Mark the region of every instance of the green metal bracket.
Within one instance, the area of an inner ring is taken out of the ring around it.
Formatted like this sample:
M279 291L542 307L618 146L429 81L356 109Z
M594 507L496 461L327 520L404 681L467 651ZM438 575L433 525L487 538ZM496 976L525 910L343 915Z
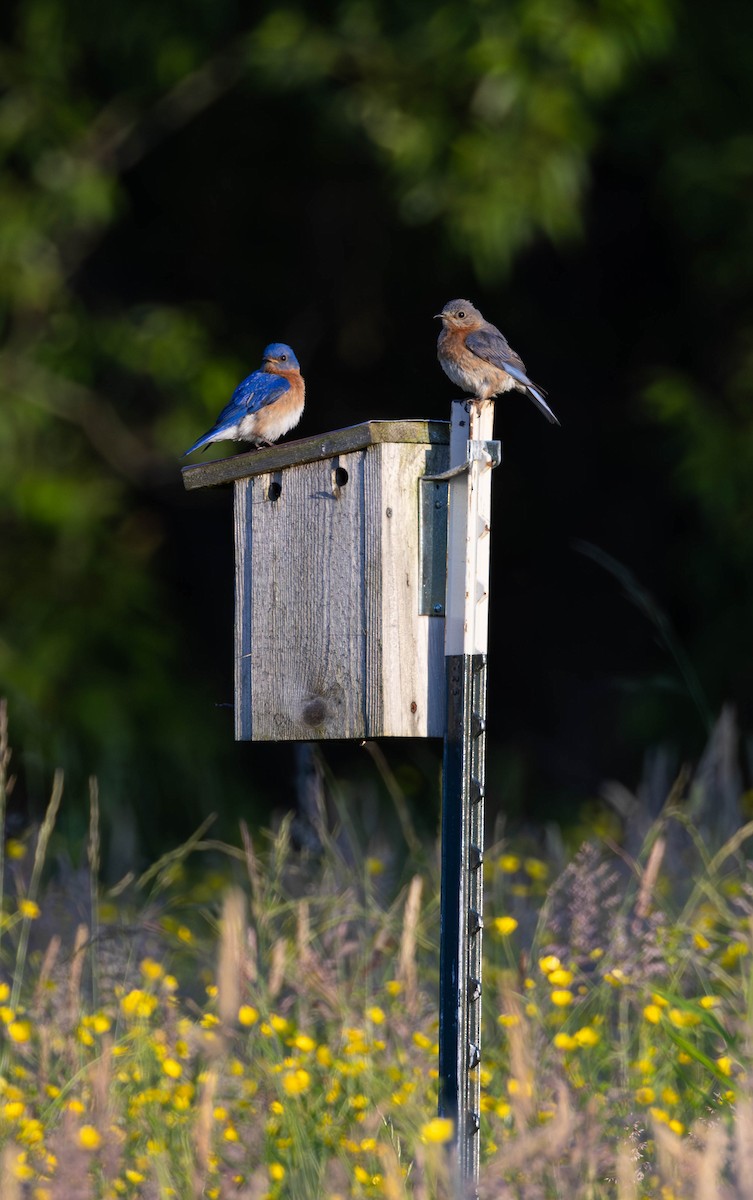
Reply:
M439 478L424 477L419 480L419 611L421 615L444 616L445 610L447 543L448 480Z

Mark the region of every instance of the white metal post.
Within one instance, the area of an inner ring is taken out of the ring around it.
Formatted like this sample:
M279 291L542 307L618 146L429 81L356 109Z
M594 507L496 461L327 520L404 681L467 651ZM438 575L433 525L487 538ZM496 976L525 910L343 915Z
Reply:
M442 857L440 954L439 1113L454 1119L460 1185L464 1195L475 1195L479 1174L480 1148L480 1053L483 902L483 872L486 700L486 656L488 641L491 506L491 473L499 459L498 446L493 441L493 403L465 401L452 404L450 451L445 650L447 677L447 712L443 762L442 809Z

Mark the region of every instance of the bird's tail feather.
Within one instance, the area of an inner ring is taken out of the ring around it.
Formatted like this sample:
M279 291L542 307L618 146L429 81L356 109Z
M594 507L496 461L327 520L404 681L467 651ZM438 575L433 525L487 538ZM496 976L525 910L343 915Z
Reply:
M547 418L552 423L559 425L559 421L545 400L543 390L529 383L527 386L527 391L530 397L539 409Z
M201 437L186 451L184 453L182 457L186 457L191 454L200 449L205 450L214 440L214 432L210 431Z

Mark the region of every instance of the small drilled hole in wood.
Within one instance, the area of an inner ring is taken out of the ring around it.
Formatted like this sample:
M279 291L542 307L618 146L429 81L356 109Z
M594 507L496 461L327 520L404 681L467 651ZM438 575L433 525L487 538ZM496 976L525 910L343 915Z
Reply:
M349 477L348 471L342 467L336 467L334 473L334 482L337 487L343 487L348 483Z
M273 481L269 484L267 496L270 501L277 501L281 495L282 489L281 483L277 481Z

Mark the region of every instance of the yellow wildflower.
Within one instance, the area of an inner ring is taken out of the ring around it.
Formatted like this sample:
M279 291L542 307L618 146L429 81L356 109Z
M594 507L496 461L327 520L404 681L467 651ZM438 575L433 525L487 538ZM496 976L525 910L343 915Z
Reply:
M95 1127L89 1124L85 1124L78 1130L78 1144L84 1149L90 1151L96 1150L101 1145L101 1136Z
M156 1009L158 1003L156 997L140 989L134 989L122 997L120 1004L123 1013L128 1017L133 1017L143 1019L150 1017Z
M588 1047L595 1046L600 1040L600 1036L598 1032L590 1026L584 1026L574 1032L574 1037L579 1046L584 1047Z
M19 1137L21 1141L29 1145L37 1145L44 1139L44 1127L39 1119L26 1119L21 1122Z
M518 928L518 922L513 916L502 916L494 919L492 923L493 928L499 935L504 937L508 936Z
M619 966L604 974L605 981L615 988L623 986L628 980L628 978Z
M421 1139L425 1142L443 1144L451 1141L454 1135L454 1123L451 1118L437 1117L422 1125L420 1132Z
M564 968L557 968L548 974L548 982L554 986L568 987L573 979L573 972Z
M238 1015L238 1020L241 1025L246 1026L252 1026L258 1021L259 1015L257 1009L250 1005L244 1004L239 1008Z
M7 1031L8 1035L12 1041L21 1044L28 1042L31 1039L32 1029L31 1023L27 1020L17 1020L12 1021L8 1024Z
M539 881L546 879L548 875L549 871L547 864L535 858L529 857L524 860L523 866L525 871L531 879Z
M276 1162L268 1164L268 1172L271 1180L277 1182L282 1181L285 1175L285 1169L283 1165Z
M514 873L518 871L522 862L518 856L510 854L506 854L499 857L497 861L497 865L500 870L505 873Z
M41 914L39 906L35 901L28 899L21 899L18 904L18 912L24 918L33 920L39 918Z
M307 1091L310 1085L311 1078L308 1072L304 1068L299 1068L295 1070L287 1071L282 1078L282 1085L284 1090L288 1095L293 1096L299 1095Z
M541 971L547 975L561 967L561 960L555 955L546 955L539 959L538 964Z
M688 1010L683 1010L676 1008L669 1009L669 1019L672 1024L679 1028L691 1027L700 1023L701 1018L698 1014Z
M739 940L735 940L729 944L719 959L721 965L725 968L730 968L734 967L738 960L749 953L749 947L747 943Z
M521 1081L514 1077L510 1077L507 1082L507 1090L509 1095L525 1095L529 1097L533 1095L533 1086L530 1080Z
M514 1027L520 1024L520 1016L517 1014L502 1013L497 1018L497 1023L504 1028Z
M32 1179L34 1175L34 1169L28 1164L26 1151L23 1151L17 1155L15 1164L13 1168L13 1172L16 1178L21 1181L26 1181Z
M552 991L550 998L553 1004L558 1007L565 1007L572 1004L574 997L572 992L567 989L556 989Z
M658 1024L661 1020L662 1014L662 1010L657 1004L650 1004L644 1007L643 1012L644 1019L653 1024Z

